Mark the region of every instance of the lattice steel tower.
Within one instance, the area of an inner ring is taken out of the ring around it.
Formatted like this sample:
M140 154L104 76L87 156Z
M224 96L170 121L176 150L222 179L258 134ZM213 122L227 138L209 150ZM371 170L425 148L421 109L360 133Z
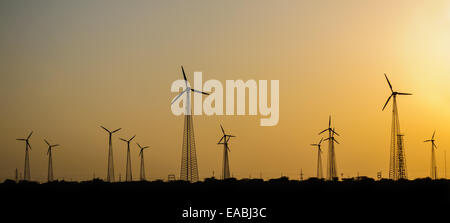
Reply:
M183 139L182 150L181 166L180 175L180 180L195 182L199 180L197 160L196 153L196 148L194 134L193 121L191 113L190 96L191 92L204 94L208 96L208 93L193 89L189 86L184 70L183 66L181 66L184 79L185 83L185 89L176 97L174 99L171 104L173 104L179 98L186 93L186 97L184 102L185 112Z
M386 74L384 74L389 86L391 91L391 95L387 100L382 110L384 110L391 98L393 98L392 122L391 131L390 155L389 178L393 180L406 179L407 177L407 170L405 152L403 137L404 135L401 134L399 120L397 104L397 95L413 95L409 93L402 93L394 91L390 82Z
M218 144L222 144L224 145L223 158L222 177L222 179L227 179L231 177L230 172L229 161L228 152L230 152L230 150L228 146L228 143L231 137L237 137L232 135L227 135L224 130L222 126L223 125L220 125L223 135L219 141Z
M335 134L339 136L340 135L336 132L335 132L334 128L331 128L331 115L329 118L329 127L318 134L321 134L327 131L328 131L329 137L324 140L329 140L328 148L327 177L328 180L333 180L333 179L338 177L337 172L337 168L335 152L335 148L334 144L335 142L339 144L339 143L334 137Z
M113 158L112 139L112 134L117 132L122 129L120 128L113 131L112 132L105 128L106 127L101 126L101 128L102 128L109 133L109 142L108 161L107 178L107 182L114 182L115 178L114 177L114 162Z
M32 180L31 179L30 171L29 156L29 148L31 151L31 146L29 142L29 140L33 133L33 131L27 136L29 137L25 138L18 139L16 140L23 141L24 141L26 145L25 152L25 157L24 172L24 176L23 180L28 181Z
M435 132L433 132L432 138L428 140L423 141L426 142L431 142L431 161L430 176L431 178L436 180L437 178L437 169L435 153L435 149L437 149L437 145L436 147L434 136L435 136Z
M321 155L322 151L321 148L321 144L323 140L323 137L319 142L318 144L311 144L311 146L316 146L318 149L317 166L317 173L316 177L319 179L322 179L323 177L322 162Z
M52 148L55 147L59 146L59 144L57 144L51 145L48 141L44 139L45 142L48 146L48 150L47 155L49 156L48 165L48 182L50 182L54 180L53 177L53 172L52 155Z
M127 143L127 153L126 170L126 181L128 182L132 181L132 174L131 161L130 146L130 142L134 139L136 135L133 136L133 137L128 140L121 138L120 139L125 142Z

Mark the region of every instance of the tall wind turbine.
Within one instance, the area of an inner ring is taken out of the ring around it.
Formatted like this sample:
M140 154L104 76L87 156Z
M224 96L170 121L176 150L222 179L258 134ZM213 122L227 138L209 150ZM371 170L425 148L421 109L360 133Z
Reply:
M226 179L230 178L230 173L229 162L228 153L230 150L228 146L228 143L231 137L237 137L232 135L227 135L224 130L222 126L223 125L220 125L223 135L219 141L218 144L223 144L224 146L223 159L222 178L222 179Z
M397 101L397 95L413 95L410 93L404 93L398 92L393 90L392 86L386 74L384 74L390 89L391 90L391 94L384 105L382 110L384 110L392 97L393 99L392 121L391 134L390 155L389 178L394 180L403 179L407 179L407 168L406 163L405 150L402 136L400 129L399 118L398 114Z
M27 136L29 137L25 138L18 139L16 140L23 141L24 141L26 145L25 152L25 158L24 175L24 180L26 181L30 181L31 177L30 172L29 155L29 148L31 151L31 146L29 142L29 140L33 133L33 131Z
M191 92L204 94L205 96L210 94L197 90L193 89L189 86L185 73L183 66L181 66L182 71L185 82L185 89L170 103L172 104L180 98L184 94L186 94L186 100L184 104L186 110L185 113L184 130L183 137L182 154L180 179L187 181L194 182L198 181L198 168L197 163L195 141L194 134L193 121L191 113L190 96Z
M328 180L332 180L337 177L338 177L337 173L337 169L335 153L334 142L335 142L339 144L336 139L335 141L334 134L339 135L338 133L334 131L334 128L331 128L331 116L329 116L329 127L321 132L320 131L319 135L327 131L329 136L326 140L328 140L329 144L328 145L328 153L327 172L327 178Z
M120 139L125 142L127 143L127 154L126 171L126 180L127 182L132 181L132 176L131 163L130 146L130 142L134 139L136 135L133 136L133 137L128 140L121 138Z
M122 129L120 128L119 128L113 131L111 131L102 126L99 126L109 133L109 144L108 161L107 179L107 182L113 182L114 180L114 167L113 158L112 141L112 134L117 132Z
M54 181L53 180L53 173L52 156L52 148L55 147L59 146L59 144L57 144L51 145L45 138L44 140L45 142L48 146L48 150L47 155L49 156L48 167L48 182Z
M434 131L431 139L423 141L426 142L431 142L431 163L430 176L431 178L436 180L437 178L437 168L435 154L435 149L437 149L437 145L436 147L434 136L435 136L435 131Z
M139 155L141 159L140 172L140 179L141 181L145 181L146 180L145 177L145 172L144 157L144 153L143 155L144 149L150 148L148 147L150 146L146 146L142 147L139 143L136 143L140 149L140 151Z
M316 146L318 149L317 167L317 177L318 179L322 179L323 177L322 162L321 155L322 151L321 148L321 144L323 140L323 138L318 142L320 143L315 144L311 144L311 146Z

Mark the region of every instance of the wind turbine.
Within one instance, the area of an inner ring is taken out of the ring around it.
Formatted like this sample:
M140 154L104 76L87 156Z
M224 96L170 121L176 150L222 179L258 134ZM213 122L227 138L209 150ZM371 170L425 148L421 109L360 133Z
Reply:
M183 94L186 94L186 100L184 104L186 110L185 112L184 131L183 135L182 156L180 179L187 181L194 182L198 181L198 170L196 154L195 141L193 125L193 121L191 113L190 102L190 96L191 92L204 94L205 96L210 94L197 90L193 89L189 86L185 73L183 66L181 66L182 71L185 84L185 89L170 103L172 104L178 100Z
M413 95L410 93L403 93L394 91L392 86L386 74L384 74L385 77L390 89L391 93L382 109L383 111L392 97L393 99L392 121L391 134L390 157L389 178L394 180L403 179L407 179L407 170L406 165L405 150L402 136L400 129L399 118L398 114L397 101L397 95Z
M318 179L322 179L323 177L322 163L321 156L322 151L321 148L321 144L323 140L323 138L318 142L320 143L315 144L311 144L311 146L316 146L318 149L317 167L317 177Z
M31 131L27 138L21 138L16 140L23 141L25 141L26 146L25 153L25 158L24 175L24 180L26 181L30 181L31 177L30 172L29 155L29 153L28 149L32 150L31 149L31 146L29 142L29 140L33 133L33 131Z
M145 181L146 180L145 177L145 172L144 157L144 153L143 155L144 149L150 148L148 147L150 146L146 146L142 147L139 143L136 143L140 149L140 151L139 155L141 159L140 172L140 179L141 181Z
M437 168L435 154L435 149L437 149L437 145L436 147L434 136L435 136L435 131L434 131L431 139L423 141L426 142L431 142L431 168L430 172L431 174L430 176L431 178L436 180L437 178Z
M228 153L230 150L228 146L228 143L231 137L237 137L232 135L227 135L224 130L222 126L223 125L220 125L223 135L219 141L218 144L222 144L224 145L223 162L222 175L223 179L231 178L230 177L230 173L229 162Z
M133 136L133 137L128 140L121 138L120 139L125 142L127 143L127 154L126 171L126 180L127 182L132 181L132 175L131 164L130 147L130 142L134 139L136 135Z
M332 180L337 177L338 177L337 172L336 160L334 146L334 142L338 143L339 144L334 138L334 134L339 135L337 132L335 132L334 128L331 128L331 116L329 116L329 124L328 128L320 132L319 135L327 131L329 136L326 140L328 140L329 144L328 153L327 172L327 178L328 180Z
M53 180L53 173L52 156L52 148L55 147L59 146L59 144L57 144L51 145L45 138L44 140L45 142L48 146L48 150L47 155L49 156L48 167L48 182L54 181Z
M107 179L107 182L113 182L114 180L114 167L113 158L112 141L112 134L117 132L122 129L120 128L119 128L113 131L111 131L102 126L99 126L109 133L109 144L108 161Z

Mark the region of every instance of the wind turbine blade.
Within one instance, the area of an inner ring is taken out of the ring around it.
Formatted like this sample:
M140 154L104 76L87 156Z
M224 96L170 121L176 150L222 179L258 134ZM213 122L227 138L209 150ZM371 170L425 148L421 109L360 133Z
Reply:
M171 103L171 105L176 101L177 101L178 98L182 96L181 95L187 91L187 89L183 91L174 99L173 100Z
M223 135L227 135L226 134L221 124L220 125L221 129L223 133Z
M146 146L142 149L146 149L150 147L149 146Z
M102 128L106 131L110 133L111 133L108 129L102 126L99 126Z
M26 141L26 139L15 139L21 141Z
M54 144L56 145L52 145L51 147L56 147L61 145L58 144Z
M312 146L318 146L318 144L309 144Z
M115 130L111 133L119 132L118 131L122 129L123 128L119 128Z
M322 131L319 133L319 135L323 133L329 129L326 129Z
M430 142L432 140L426 140L423 142Z
M126 139L120 138L120 140L125 141L123 142L128 142Z
M227 135L230 137L235 137L237 136L231 135Z
M135 143L139 146L138 147L142 149L142 148L139 143Z
M432 139L434 139L435 133L437 131L434 131L432 137Z
M397 93L399 95L414 95L411 93L399 93L401 92Z
M136 136L135 134L129 141L132 141Z
M191 91L198 93L204 94L205 95L209 95L209 93L204 92L197 90L191 88Z
M333 138L334 141L338 144L340 144L338 141Z
M184 68L182 65L181 67L183 75L185 81L187 82L187 79L185 73Z
M382 109L383 112L385 108L390 100L392 96L392 93L391 95L387 100L385 104Z
M50 146L50 143L45 139L43 140L47 143L46 144Z
M392 93L394 92L391 84L385 72L384 74L389 86Z
M32 130L31 132L27 138L28 139L32 136L33 132Z
M323 140L323 139L322 137L318 144L319 146Z
M31 146L27 140L26 143L30 149L31 150L32 149Z
M331 128L331 114L329 117L329 128Z
M221 144L222 140L222 138L223 140L225 136L222 136L218 143L219 144Z

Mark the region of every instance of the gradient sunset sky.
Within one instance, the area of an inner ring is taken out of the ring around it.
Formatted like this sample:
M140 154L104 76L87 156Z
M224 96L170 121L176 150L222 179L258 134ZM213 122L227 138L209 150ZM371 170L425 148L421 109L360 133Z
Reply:
M423 142L436 130L438 177L444 176L444 150L450 151L450 1L195 1L31 1L13 0L0 2L0 179L13 178L15 169L23 173L25 145L15 139L26 137L32 129L31 180L45 181L47 172L47 147L43 139L63 145L53 151L54 178L80 180L91 179L93 175L106 178L108 135L98 126L103 125L109 129L123 128L113 139L116 178L125 176L126 144L117 137L129 138L136 133L136 141L151 148L145 152L147 179L166 179L168 174L180 175L183 117L172 115L169 102L177 95L170 91L171 82L183 77L179 65L184 65L188 78L193 79L193 71L203 71L203 79L230 80L280 80L280 116L278 126L262 128L259 124L260 116L194 116L194 123L200 179L211 176L213 171L220 177L223 147L216 144L221 136L219 124L236 137L230 141L230 170L236 178L254 177L275 178L282 174L297 179L301 168L306 177L315 176L317 150L309 145L320 140L319 132L327 127L329 114L333 116L333 124L341 136L336 138L341 144L336 146L337 169L347 177L359 174L374 177L379 170L388 178L391 117L391 104L382 112L382 107L390 93L383 73L387 73L395 89L415 94L398 98L401 131L405 134L406 158L409 179L429 176L431 146ZM139 163L137 146L133 143L132 156L134 178L138 177ZM327 148L324 144L323 164L325 171Z

